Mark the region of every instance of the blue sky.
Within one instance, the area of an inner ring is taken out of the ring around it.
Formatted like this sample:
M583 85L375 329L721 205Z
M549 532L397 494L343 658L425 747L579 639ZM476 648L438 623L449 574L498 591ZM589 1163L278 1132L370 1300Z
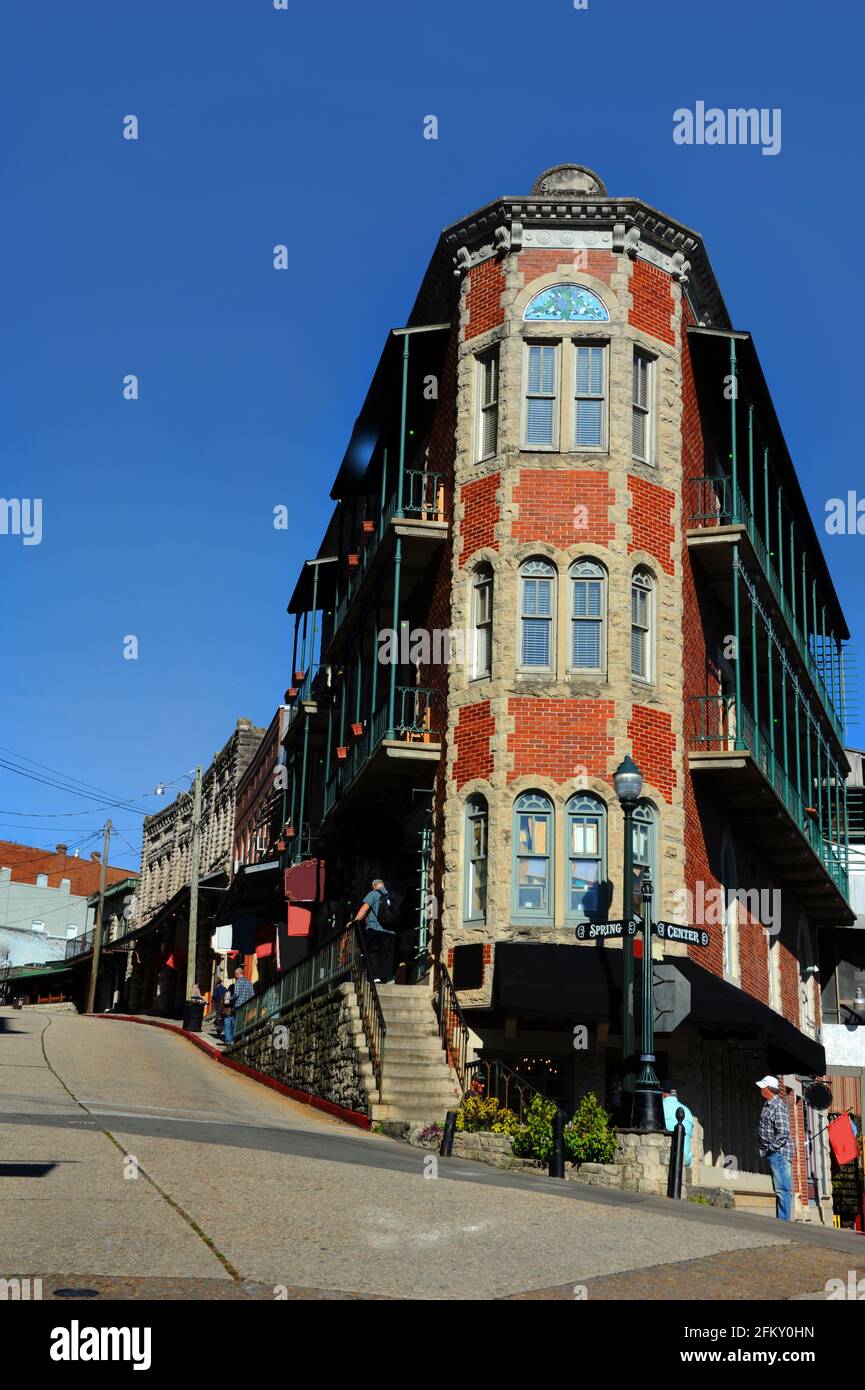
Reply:
M0 746L126 800L208 761L243 713L266 725L288 681L292 639L285 606L302 559L313 552L330 509L327 494L387 329L404 322L440 229L499 194L527 192L540 169L569 160L597 169L612 194L638 195L702 232L736 326L752 330L818 529L829 497L865 487L856 428L861 409L862 10L843 6L843 21L802 0L695 6L692 0L593 0L580 12L570 0L350 4L273 6L273 0L6 1L0 26L0 241L4 265L0 344L1 496L43 498L43 541L36 547L0 534ZM97 832L104 806L0 769L0 836L41 846ZM782 149L772 158L751 147L683 147L672 142L673 110L698 102L782 109ZM841 535L823 545L858 647L863 538ZM139 817L116 808L112 862L136 865ZM272 269L273 244L288 245L290 270ZM125 374L139 375L140 399L123 401ZM289 505L289 530L273 529L273 507ZM421 138L425 115L438 116L439 140ZM138 141L121 138L126 114L140 120ZM125 635L138 636L139 660L123 660Z

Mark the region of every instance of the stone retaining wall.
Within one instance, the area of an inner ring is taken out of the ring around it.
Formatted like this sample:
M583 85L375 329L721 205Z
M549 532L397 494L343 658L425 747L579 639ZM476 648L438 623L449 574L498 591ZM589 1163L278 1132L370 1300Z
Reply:
M572 1165L566 1162L565 1175L567 1180L624 1191L666 1196L671 1135L624 1130L617 1133L618 1149L615 1160L610 1164L590 1163ZM547 1165L537 1161L516 1157L513 1153L511 1140L508 1136L486 1132L459 1132L455 1135L453 1151L455 1157L485 1162L510 1171L547 1174ZM690 1187L689 1171L684 1169L683 1192Z
M226 1055L233 1061L242 1063L289 1087L312 1095L349 1110L369 1115L372 1100L377 1096L374 1077L354 989L351 984L341 984L332 993L315 998L284 1014L263 1023L226 1050Z

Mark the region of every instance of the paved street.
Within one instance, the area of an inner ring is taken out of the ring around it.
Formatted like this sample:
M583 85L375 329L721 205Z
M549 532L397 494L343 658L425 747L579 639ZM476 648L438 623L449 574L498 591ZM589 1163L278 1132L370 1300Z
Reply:
M585 1285L588 1298L788 1298L812 1295L855 1266L859 1238L834 1231L779 1231L772 1221L645 1198L591 1192L573 1184L506 1174L458 1160L439 1161L437 1180L423 1176L426 1154L311 1111L218 1064L183 1039L157 1028L61 1013L16 1012L0 1009L0 1277L42 1277L45 1298L61 1288L82 1288L110 1297L263 1298L285 1297L574 1298L574 1285Z

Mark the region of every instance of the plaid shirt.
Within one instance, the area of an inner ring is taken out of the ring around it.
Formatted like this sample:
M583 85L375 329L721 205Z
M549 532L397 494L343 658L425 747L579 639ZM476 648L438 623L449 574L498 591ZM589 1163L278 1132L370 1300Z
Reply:
M232 987L234 996L233 1001L235 1009L239 1009L241 1005L254 995L254 989L250 981L243 977L235 980Z
M761 1158L780 1153L789 1161L793 1161L793 1147L790 1129L788 1109L785 1101L778 1095L764 1103L758 1125L758 1150Z

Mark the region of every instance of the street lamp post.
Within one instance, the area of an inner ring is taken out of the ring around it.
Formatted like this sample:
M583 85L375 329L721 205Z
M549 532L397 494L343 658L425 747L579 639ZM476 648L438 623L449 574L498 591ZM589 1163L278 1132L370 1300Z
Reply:
M628 754L613 773L614 786L623 811L624 829L623 917L627 923L634 916L633 886L633 837L632 818L642 790L643 780L641 772ZM633 937L626 931L623 938L622 1060L623 1064L622 1089L622 1118L626 1124L630 1124L635 1082L634 1070L635 1030L633 1002L634 964Z
M643 928L643 952L642 991L641 1070L635 1087L632 1128L646 1132L663 1132L666 1128L663 1112L662 1092L655 1072L652 943L652 900L653 890L649 869L644 868L641 880L641 900Z

